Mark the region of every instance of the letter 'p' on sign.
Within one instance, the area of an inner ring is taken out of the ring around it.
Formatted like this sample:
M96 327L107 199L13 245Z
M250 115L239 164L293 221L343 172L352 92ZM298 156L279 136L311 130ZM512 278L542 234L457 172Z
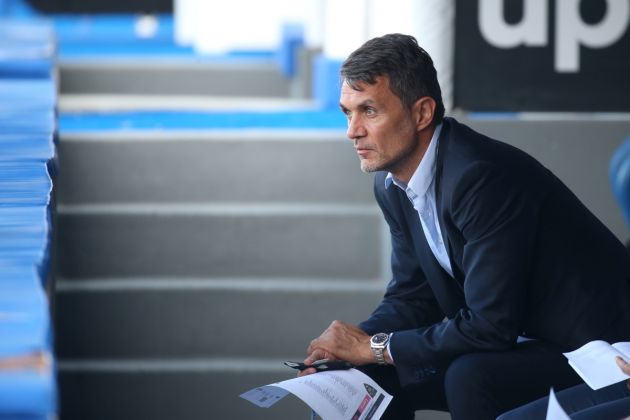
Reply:
M604 48L616 42L627 31L630 14L630 5L628 0L605 0L606 10L604 17L597 24L588 24L583 21L580 12L580 4L582 0L555 0L555 35L551 41L555 44L554 64L557 72L579 72L579 54L581 45L593 48ZM519 23L509 25L504 18L504 0L479 0L479 25L482 35L490 44L499 48L511 48L522 45L529 46L543 46L550 43L547 0L523 0L523 17Z
M512 111L522 110L543 111L630 111L630 0L456 0L456 8L455 105L473 110Z

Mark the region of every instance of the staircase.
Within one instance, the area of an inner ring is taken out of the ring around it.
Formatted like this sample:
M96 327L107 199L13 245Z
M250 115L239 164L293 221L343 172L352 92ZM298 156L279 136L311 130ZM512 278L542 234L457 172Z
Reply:
M56 287L57 316L56 323L62 419L308 419L309 409L293 396L264 411L237 397L250 388L294 377L281 361L303 359L306 346L334 319L361 322L381 298L387 276L389 238L372 196L372 177L360 172L357 159L342 131L168 132L62 133L57 151L60 159Z

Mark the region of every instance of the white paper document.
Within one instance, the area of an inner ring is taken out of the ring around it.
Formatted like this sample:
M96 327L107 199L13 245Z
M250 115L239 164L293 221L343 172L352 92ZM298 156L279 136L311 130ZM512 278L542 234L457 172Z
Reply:
M383 390L379 385L366 375L356 369L321 372L276 383L253 389L241 395L241 397L260 407L268 408L287 395L287 391L298 397L314 410L323 420L378 420L383 414L391 400L392 396Z
M546 415L546 420L570 420L570 418L561 406L558 401L552 387L548 400L548 407Z
M612 345L604 341L596 340L588 343L576 350L568 353L563 353L568 360L570 365L591 388L595 390L605 387L629 378L630 376L623 373L617 365L615 361L616 356L622 356L626 361L630 361L630 342L619 342Z
M255 388L240 395L240 397L245 399L262 408L269 408L290 393L282 388L270 385L260 387Z

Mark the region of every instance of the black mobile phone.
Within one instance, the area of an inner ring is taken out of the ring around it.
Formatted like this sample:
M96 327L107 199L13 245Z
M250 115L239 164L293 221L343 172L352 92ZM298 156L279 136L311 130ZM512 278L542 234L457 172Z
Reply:
M354 367L350 362L336 360L322 359L316 361L311 365L306 365L300 362L285 361L284 364L289 367L302 371L309 368L315 368L318 372L334 370L345 370L350 369Z

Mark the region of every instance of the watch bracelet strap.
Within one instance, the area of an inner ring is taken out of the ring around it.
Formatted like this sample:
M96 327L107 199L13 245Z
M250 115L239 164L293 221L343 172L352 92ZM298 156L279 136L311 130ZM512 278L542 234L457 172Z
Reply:
M378 365L386 365L385 357L384 355L385 347L381 348L373 348L373 352L375 356Z

